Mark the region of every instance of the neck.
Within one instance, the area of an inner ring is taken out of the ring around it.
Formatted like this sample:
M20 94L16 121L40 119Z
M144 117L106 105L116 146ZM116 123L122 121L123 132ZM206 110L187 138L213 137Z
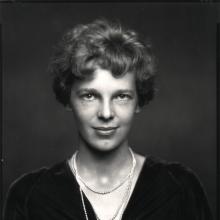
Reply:
M125 177L128 173L132 165L132 158L128 148L128 144L125 143L116 149L109 151L101 152L88 147L81 143L79 146L79 151L76 160L78 172L83 179L92 184L97 185L102 185L109 184L109 181L113 183L119 181Z

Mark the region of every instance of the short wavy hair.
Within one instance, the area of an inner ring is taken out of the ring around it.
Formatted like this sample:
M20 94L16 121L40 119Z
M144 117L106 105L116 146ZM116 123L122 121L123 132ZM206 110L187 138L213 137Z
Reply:
M53 90L55 93L57 100L65 106L69 104L70 100L71 88L76 80L83 80L93 73L97 67L111 71L114 77L120 77L129 72L135 74L137 94L138 94L138 105L141 107L145 105L153 99L155 91L154 87L155 71L155 60L152 53L151 44L142 41L135 31L123 28L119 23L112 23L104 19L100 19L88 24L81 24L76 26L65 33L61 41L56 47L49 66L49 70L53 75Z

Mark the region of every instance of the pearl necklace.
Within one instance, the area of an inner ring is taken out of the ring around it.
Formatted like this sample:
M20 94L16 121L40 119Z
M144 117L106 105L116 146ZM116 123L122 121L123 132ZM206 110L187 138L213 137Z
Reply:
M132 183L132 179L130 179L128 183L128 185L125 193L121 204L120 205L117 209L115 213L112 218L108 219L111 220L115 220L116 218L121 219L123 214L123 213L125 206L127 203L129 199L130 191ZM83 192L80 186L80 191L81 199L83 207L84 213L86 220L89 220L84 199ZM96 213L95 212L96 218L97 220L101 220ZM120 211L122 208L123 210L122 210L120 214Z
M105 191L105 193L101 192L97 192L97 190L94 190L86 184L79 175L78 172L76 164L76 158L77 152L73 155L72 160L72 164L70 160L70 167L74 174L76 178L79 185L79 189L82 203L85 216L86 220L89 220L88 215L85 204L83 193L82 189L79 183L79 179L81 181L86 188L93 192L102 195L106 195L104 194L110 193L117 189L121 186L128 180L128 184L124 195L122 201L121 205L118 207L115 213L111 219L109 220L115 220L118 216L119 218L117 219L121 219L124 210L127 203L129 199L132 183L133 175L136 164L136 160L134 156L133 152L131 148L129 148L132 158L132 167L129 173L123 181L116 187L114 187L114 189L109 191ZM97 220L101 220L97 215L96 213L96 218ZM120 212L121 209L121 214Z
M128 180L131 175L133 175L134 170L136 165L136 160L134 156L133 152L131 148L129 148L130 154L131 152L132 162L132 166L130 171L126 177L116 186L109 190L102 191L98 191L94 189L90 186L82 179L78 173L78 171L76 161L76 157L78 153L78 151L76 151L76 152L73 156L72 160L73 168L76 178L80 180L86 188L93 192L94 193L103 195L108 194L116 190L120 187Z

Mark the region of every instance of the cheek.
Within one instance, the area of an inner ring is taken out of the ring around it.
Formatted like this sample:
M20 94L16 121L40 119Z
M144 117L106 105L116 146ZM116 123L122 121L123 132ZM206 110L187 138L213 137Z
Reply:
M78 103L78 104L76 103L73 107L73 109L74 115L77 120L78 121L82 122L86 122L90 120L92 118L93 118L96 113L96 109L95 105L93 105L86 103L88 104L82 103Z
M126 124L131 122L133 120L135 113L135 108L133 106L129 108L128 106L121 106L123 107L119 106L121 107L117 107L117 115L120 119L120 120Z

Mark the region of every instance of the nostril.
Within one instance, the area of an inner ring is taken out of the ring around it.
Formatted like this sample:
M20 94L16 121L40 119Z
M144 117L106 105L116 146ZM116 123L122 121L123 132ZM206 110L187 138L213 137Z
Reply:
M103 120L108 121L114 118L114 115L112 113L108 114L99 113L98 116L99 118Z
M110 105L108 104L104 104L106 105L103 105L100 109L98 113L98 117L101 119L106 121L107 119L107 121L112 119L114 117L114 113Z

